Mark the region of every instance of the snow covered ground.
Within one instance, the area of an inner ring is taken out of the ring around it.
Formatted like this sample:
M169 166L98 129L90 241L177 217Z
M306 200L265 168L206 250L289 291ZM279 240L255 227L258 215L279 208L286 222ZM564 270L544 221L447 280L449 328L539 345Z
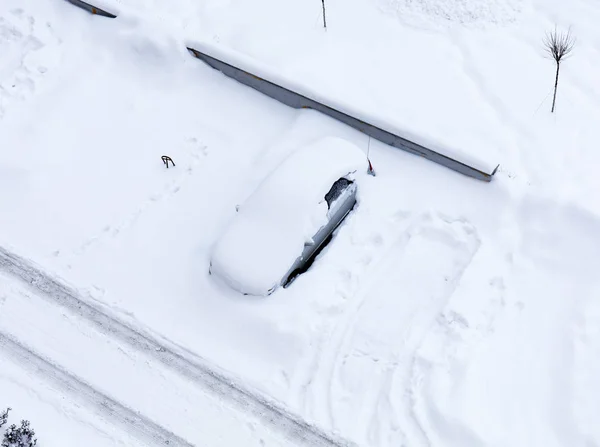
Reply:
M328 31L321 29L321 2L103 0L101 4L120 16L113 20L92 16L62 0L2 0L0 8L0 245L34 262L125 323L225 372L235 383L261 393L305 420L356 444L379 446L600 446L600 360L600 208L598 176L600 121L600 9L594 0L498 0L490 1L328 0ZM16 418L29 417L45 445L145 445L169 432L183 445L278 445L290 442L283 432L189 381L178 372L98 330L67 309L54 306L4 270L0 274L0 339L8 340L0 350L0 406L13 406ZM236 209L273 168L298 148L325 136L343 137L366 151L368 142L364 135L310 110L292 110L229 79L188 55L184 43L192 38L236 51L295 83L436 140L502 164L491 184L476 181L372 140L369 151L378 176L362 182L358 206L314 265L289 288L262 299L243 297L208 276L209 252ZM544 54L541 37L556 25L571 29L578 40L573 56L562 66L556 114L549 114L554 67ZM139 430L101 412L89 388L139 415ZM80 385L72 394L57 386L51 371L64 371ZM16 352L47 360L39 373ZM166 170L159 156L170 155L178 166Z
M89 445L94 447L115 446L144 446L126 432L115 428L111 421L90 410L72 397L57 392L54 386L35 374L13 362L3 353L3 360L0 372L0 379L2 395L2 403L13 402L17 406L9 414L9 424L19 424L20 419L26 419L30 421L40 440L49 445L65 445L69 446L82 445Z

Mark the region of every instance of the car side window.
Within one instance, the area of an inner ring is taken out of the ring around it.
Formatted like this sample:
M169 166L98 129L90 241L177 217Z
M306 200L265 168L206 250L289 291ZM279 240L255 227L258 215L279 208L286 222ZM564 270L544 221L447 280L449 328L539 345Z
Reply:
M330 209L332 205L335 201L353 182L345 178L340 178L334 183L328 193L324 197L328 205L328 209Z

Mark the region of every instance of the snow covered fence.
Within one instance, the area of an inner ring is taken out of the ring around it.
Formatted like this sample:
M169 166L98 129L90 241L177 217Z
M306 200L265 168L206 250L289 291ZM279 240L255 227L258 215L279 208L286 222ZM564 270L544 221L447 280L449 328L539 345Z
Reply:
M490 182L499 165L490 164L462 151L444 146L416 135L410 135L409 131L399 132L388 124L380 122L375 118L370 118L368 123L365 119L356 118L360 115L341 104L335 104L330 100L319 99L314 93L309 92L301 85L295 85L288 80L278 79L274 73L266 73L264 68L256 66L252 61L242 55L235 55L227 54L222 50L212 48L208 50L212 55L207 54L207 47L203 44L194 42L187 45L188 50L196 57L219 71L243 84L251 87L266 95L294 108L308 108L316 110L348 125L386 144L420 156L471 177ZM235 64L223 61L235 59Z
M102 16L110 18L116 18L117 16L109 12L98 7L82 1L80 0L66 0L74 5L83 9L93 14Z

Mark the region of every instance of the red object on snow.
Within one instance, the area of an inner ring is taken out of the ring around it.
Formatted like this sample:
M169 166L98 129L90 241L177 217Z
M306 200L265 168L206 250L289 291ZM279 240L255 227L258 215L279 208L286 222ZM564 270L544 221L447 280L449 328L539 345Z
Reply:
M376 176L376 174L371 163L370 159L366 159L368 160L368 174L374 176Z

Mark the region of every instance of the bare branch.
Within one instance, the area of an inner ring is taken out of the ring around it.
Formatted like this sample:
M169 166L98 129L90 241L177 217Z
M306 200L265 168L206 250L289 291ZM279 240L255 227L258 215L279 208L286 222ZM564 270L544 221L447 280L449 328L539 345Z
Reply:
M552 32L548 32L543 40L543 43L547 52L555 61L558 64L570 55L575 45L576 41L572 35L570 29L566 32L558 32L556 28Z

